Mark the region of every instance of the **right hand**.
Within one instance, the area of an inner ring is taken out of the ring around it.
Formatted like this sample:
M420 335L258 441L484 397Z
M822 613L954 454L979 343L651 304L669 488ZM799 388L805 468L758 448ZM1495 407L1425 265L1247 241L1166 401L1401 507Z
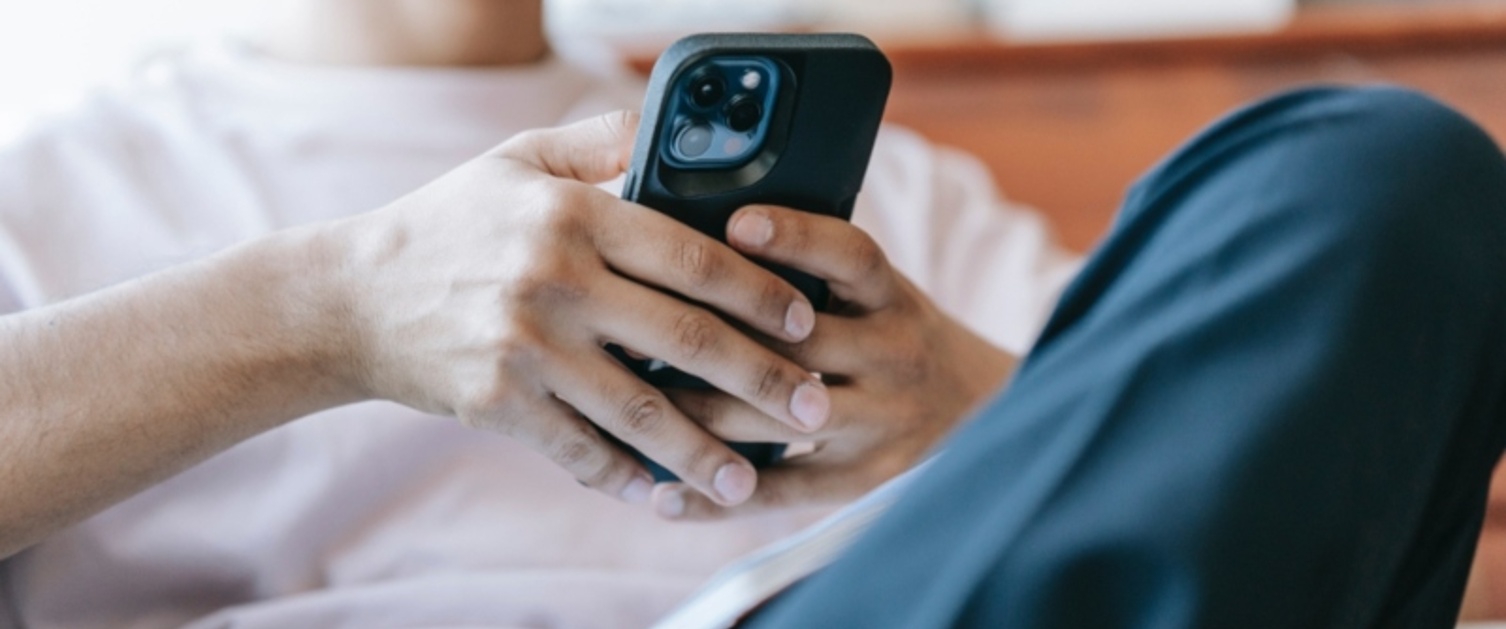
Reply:
M583 484L635 503L648 500L652 478L628 453L608 442L591 423L638 449L718 504L737 505L752 495L758 477L750 464L681 413L662 393L634 376L602 349L608 342L665 361L708 382L804 433L820 428L830 410L826 389L815 376L736 331L710 308L763 333L795 343L809 336L815 319L810 302L796 289L721 243L655 211L619 199L591 185L620 175L627 163L637 116L622 112L560 128L524 133L379 211L335 224L331 230L349 313L351 379L367 396L393 400L426 411L457 416L469 426L496 430L527 443L573 473Z

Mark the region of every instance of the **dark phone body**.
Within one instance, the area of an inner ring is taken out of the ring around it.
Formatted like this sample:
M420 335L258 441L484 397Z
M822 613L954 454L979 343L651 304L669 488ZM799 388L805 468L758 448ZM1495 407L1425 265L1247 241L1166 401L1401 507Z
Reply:
M890 87L890 63L872 42L862 36L843 34L706 34L682 38L662 54L654 68L622 197L665 213L723 242L728 219L737 209L750 204L774 204L849 220L867 167ZM686 74L710 58L751 57L770 59L781 74L764 144L744 165L716 168L687 168L665 153L673 132L667 120ZM611 351L638 376L661 388L707 388L706 382L670 367L651 368L650 362L632 359L614 347ZM824 281L788 268L765 265L804 293L818 310L824 310L830 298ZM779 461L784 445L732 443L733 448L760 468ZM672 480L674 475L640 456L657 480Z

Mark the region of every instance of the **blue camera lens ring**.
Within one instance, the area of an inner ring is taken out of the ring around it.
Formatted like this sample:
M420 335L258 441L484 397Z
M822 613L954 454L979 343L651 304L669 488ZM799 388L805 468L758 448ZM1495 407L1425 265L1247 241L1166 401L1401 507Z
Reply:
M662 157L672 167L693 170L738 168L756 157L763 148L769 134L770 118L782 82L778 66L771 58L733 55L712 57L702 60L675 81L665 119L674 123L664 125L660 144ZM702 149L702 138L694 135L688 139L695 140L685 147L687 126L706 123L712 129L709 140ZM705 86L714 84L719 89L705 90ZM712 94L717 96L714 102L708 96Z

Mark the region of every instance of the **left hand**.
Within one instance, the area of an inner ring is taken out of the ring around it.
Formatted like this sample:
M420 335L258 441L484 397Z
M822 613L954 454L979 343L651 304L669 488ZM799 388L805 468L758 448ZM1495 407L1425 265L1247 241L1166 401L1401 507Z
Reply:
M847 502L912 466L978 404L1001 386L1016 366L1016 358L984 340L941 311L922 292L893 268L872 238L850 223L831 217L770 206L748 206L736 213L728 223L728 242L743 255L798 269L826 280L835 299L831 311L818 314L812 334L802 342L792 343L759 337L765 344L824 378L832 403L828 422L816 433L799 433L732 396L713 390L670 391L671 400L689 417L723 440L760 442L815 442L815 451L761 471L757 488L750 500L733 507L720 506L680 484L663 484L654 490L654 507L663 518L710 519L786 508Z

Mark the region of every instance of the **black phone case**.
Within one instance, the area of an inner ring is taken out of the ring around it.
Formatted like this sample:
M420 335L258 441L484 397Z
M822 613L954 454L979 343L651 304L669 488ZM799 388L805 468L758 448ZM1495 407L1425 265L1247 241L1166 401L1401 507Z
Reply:
M883 53L867 38L850 34L703 34L680 39L662 54L653 69L629 172L622 193L623 198L657 210L724 242L727 221L737 209L753 203L772 204L849 219L866 171L890 87L892 69ZM756 56L775 60L782 82L773 114L778 130L772 130L759 157L726 177L751 181L734 189L705 191L662 159L666 109L663 105L681 76L709 56ZM659 387L707 388L705 381L669 367L651 370L647 361L633 360L614 347L614 355L640 377ZM809 297L817 310L824 310L830 301L826 285L818 279L791 269L766 265ZM732 443L732 447L759 467L776 463L782 455L783 444ZM670 473L640 456L658 480L674 479ZM776 155L771 161L762 157L771 152Z

